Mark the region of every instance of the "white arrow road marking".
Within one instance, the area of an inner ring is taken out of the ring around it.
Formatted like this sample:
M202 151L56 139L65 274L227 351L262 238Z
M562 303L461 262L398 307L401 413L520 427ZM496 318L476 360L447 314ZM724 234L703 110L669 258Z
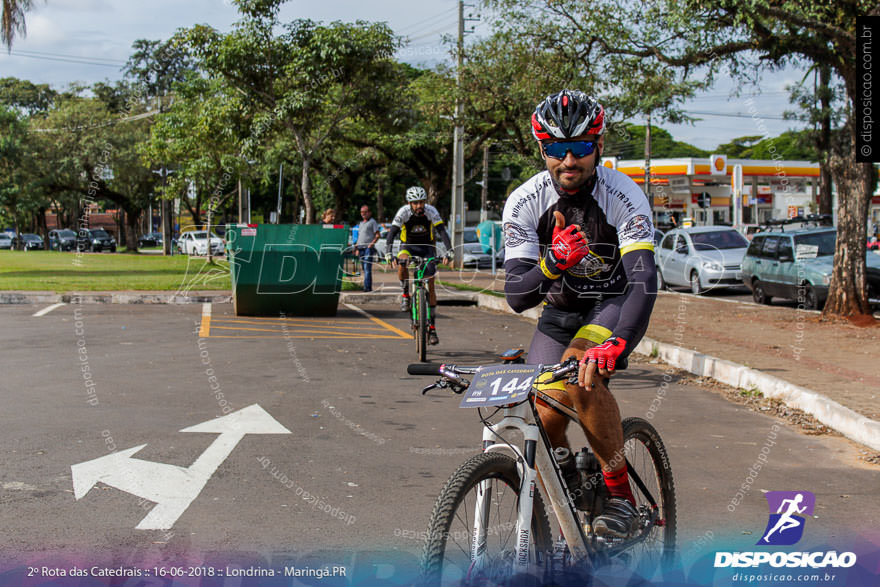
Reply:
M169 529L196 498L212 475L246 434L291 434L288 430L256 403L236 412L180 430L184 432L216 433L221 435L187 468L133 458L134 454L145 448L144 444L71 466L74 494L77 500L85 496L96 483L100 482L156 503L146 517L137 525L136 529Z
M32 317L41 317L58 308L65 305L65 303L56 303L40 310L32 315Z

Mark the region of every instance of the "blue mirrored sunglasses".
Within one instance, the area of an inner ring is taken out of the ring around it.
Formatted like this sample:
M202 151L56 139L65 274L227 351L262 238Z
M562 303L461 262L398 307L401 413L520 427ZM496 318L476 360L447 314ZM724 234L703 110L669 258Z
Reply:
M574 157L578 159L590 155L595 151L597 143L594 141L557 141L559 142L544 143L543 146L545 154L550 157L561 160L565 158L567 152L571 152Z

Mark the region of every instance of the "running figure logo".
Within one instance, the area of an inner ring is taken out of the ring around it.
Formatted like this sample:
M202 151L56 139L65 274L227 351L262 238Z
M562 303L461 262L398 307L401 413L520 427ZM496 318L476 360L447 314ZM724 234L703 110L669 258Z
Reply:
M802 538L805 521L805 517L813 514L815 503L815 495L808 491L770 491L765 494L770 510L769 520L763 536L756 545L775 545L779 546L792 545L798 542Z

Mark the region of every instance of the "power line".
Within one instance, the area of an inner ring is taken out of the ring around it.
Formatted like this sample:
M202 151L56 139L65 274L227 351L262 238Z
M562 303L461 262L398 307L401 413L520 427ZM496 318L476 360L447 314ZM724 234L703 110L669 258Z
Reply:
M27 54L20 51L12 51L9 55L13 56L60 62L90 65L96 66L111 67L116 69L120 69L126 64L122 63L103 63L73 56L68 58L60 57L53 57L45 55L31 54Z
M416 31L422 28L427 28L423 25L427 23L429 26L438 19L447 15L455 12L457 8L455 5L434 15L402 27L399 29L398 33L404 35L412 34Z

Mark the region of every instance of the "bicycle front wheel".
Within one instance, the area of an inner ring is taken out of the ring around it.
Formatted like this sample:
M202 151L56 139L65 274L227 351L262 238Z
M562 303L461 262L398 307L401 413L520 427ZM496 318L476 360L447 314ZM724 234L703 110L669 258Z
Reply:
M666 449L659 435L652 425L640 418L628 418L623 420L624 452L628 462L656 503L656 508L651 505L644 490L637 485L630 474L630 485L645 524L637 538L642 538L624 554L630 559L630 566L647 579L654 574L659 566L668 566L674 559L677 521L674 483Z
M419 359L422 363L426 361L427 336L428 330L428 310L427 305L426 292L424 287L417 288L418 326L418 341L417 345L418 349Z
M516 530L521 483L516 461L508 455L495 452L477 454L467 460L446 483L436 502L429 525L421 564L422 582L427 585L492 584L503 584L512 579L517 540ZM546 559L552 551L551 532L543 502L536 488L534 495L531 530L530 565L536 584L546 568ZM485 543L478 548L474 549L475 526L484 528Z

